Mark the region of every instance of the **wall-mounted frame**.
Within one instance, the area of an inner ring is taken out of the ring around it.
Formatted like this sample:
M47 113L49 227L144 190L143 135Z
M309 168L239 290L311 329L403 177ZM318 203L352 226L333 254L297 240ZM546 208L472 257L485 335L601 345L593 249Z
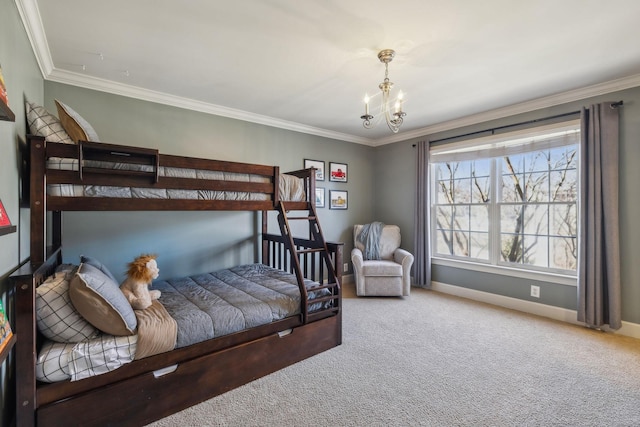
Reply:
M330 176L329 180L336 182L347 182L348 177L347 168L347 164L343 163L330 162Z
M315 206L317 207L324 208L325 206L325 189L320 187L316 187Z
M324 161L308 159L304 159L304 167L305 169L312 168L312 167L316 169L316 181L324 181L325 162Z
M348 207L348 196L347 191L339 190L330 190L330 209L337 209L346 210Z
M0 235L3 235L15 232L17 229L17 227L12 225L7 213L1 200L0 201Z

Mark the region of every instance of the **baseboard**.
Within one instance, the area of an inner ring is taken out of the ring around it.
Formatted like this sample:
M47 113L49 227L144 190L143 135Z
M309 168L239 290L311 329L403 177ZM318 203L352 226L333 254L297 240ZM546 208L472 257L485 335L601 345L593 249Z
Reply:
M354 278L353 274L348 274L350 275L343 275L342 278L342 282L343 284L347 284L354 283Z
M486 303L502 307L520 311L569 323L584 326L584 323L577 321L577 311L548 305L490 293L438 282L432 282L432 290L443 293ZM610 332L635 338L640 338L640 324L623 321L621 329L615 330L604 329Z

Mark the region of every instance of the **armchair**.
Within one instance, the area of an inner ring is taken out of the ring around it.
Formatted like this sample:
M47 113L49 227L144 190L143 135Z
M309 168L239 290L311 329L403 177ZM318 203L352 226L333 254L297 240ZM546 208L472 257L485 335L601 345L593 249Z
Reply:
M401 241L400 228L395 225L385 225L380 233L379 248L380 259L372 259L368 260L364 258L365 249L364 244L357 239L364 225L354 225L354 248L351 253L351 258L354 268L356 287L356 295L361 296L410 296L410 272L414 259L413 255L404 249L399 248Z

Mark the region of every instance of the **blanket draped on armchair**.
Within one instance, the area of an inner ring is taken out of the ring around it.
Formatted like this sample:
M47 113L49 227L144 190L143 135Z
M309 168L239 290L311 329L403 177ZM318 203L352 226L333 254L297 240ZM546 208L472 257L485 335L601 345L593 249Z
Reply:
M364 245L363 256L365 260L380 260L380 238L385 224L381 222L374 222L369 224L364 224L360 233L357 237L358 241Z

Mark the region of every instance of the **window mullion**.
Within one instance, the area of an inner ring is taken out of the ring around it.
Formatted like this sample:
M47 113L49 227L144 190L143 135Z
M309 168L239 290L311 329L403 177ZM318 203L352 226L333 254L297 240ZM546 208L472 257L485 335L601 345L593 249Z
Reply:
M500 252L500 216L498 202L498 197L501 197L500 190L500 180L501 174L498 165L498 158L491 158L491 181L490 192L491 194L489 202L489 218L490 258L489 260L492 265L497 265L499 260Z

